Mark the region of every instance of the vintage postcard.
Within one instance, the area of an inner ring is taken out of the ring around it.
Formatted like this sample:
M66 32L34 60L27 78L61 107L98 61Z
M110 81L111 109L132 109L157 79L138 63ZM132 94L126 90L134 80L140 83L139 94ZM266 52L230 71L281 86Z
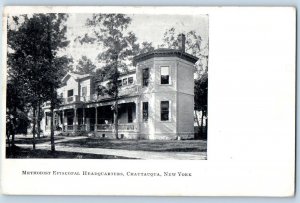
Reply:
M5 98L1 103L1 141L1 190L5 194L50 195L121 195L192 196L291 196L294 192L295 148L295 50L296 38L295 9L288 7L219 8L215 7L32 7L5 7L3 17L3 70L0 75L4 82L1 94Z

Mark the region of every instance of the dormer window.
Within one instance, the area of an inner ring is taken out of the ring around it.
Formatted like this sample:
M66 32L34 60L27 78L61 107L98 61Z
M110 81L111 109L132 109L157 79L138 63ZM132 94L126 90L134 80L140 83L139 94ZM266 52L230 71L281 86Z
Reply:
M118 80L118 86L122 86L122 80Z
M161 78L161 84L170 84L169 68L168 66L164 66L162 67L161 68L161 72L160 70Z
M74 93L73 90L73 89L67 91L69 92L67 93L68 97L72 97Z
M124 78L123 81L123 86L125 86L129 83L128 82L127 78Z
M128 83L129 85L133 84L133 77L129 77L128 79Z
M83 87L82 88L82 97L86 97L87 95L87 87L85 86Z

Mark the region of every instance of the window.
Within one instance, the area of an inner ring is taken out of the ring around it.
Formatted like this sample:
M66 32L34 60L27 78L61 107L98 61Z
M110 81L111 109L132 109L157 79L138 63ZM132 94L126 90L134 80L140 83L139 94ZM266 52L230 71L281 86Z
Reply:
M133 77L129 77L128 80L128 84L130 84L128 85L133 84Z
M161 67L161 84L169 84L169 67L165 66L166 67Z
M128 82L127 78L124 78L123 81L123 86L128 84Z
M63 93L60 93L60 98L63 98Z
M74 96L73 95L73 89L69 90L68 91L68 97Z
M86 87L82 87L82 97L86 97L87 95L87 87L85 86Z
M122 80L118 80L118 86L122 86Z
M161 101L161 121L168 121L169 119L169 101Z
M148 121L148 102L143 102L142 110L143 112L143 121L146 122Z
M132 123L133 122L133 118L132 114L133 112L132 111L132 107L130 106L128 106L128 123Z
M48 126L48 113L46 113L45 118L46 126Z
M146 87L148 86L149 80L149 68L144 68L142 73L143 75L142 74L143 80L143 86Z

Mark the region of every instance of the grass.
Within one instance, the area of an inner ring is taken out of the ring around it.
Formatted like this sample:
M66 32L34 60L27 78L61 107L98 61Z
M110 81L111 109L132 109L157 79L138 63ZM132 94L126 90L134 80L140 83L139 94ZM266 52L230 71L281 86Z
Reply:
M62 146L74 147L93 148L115 149L132 150L146 151L165 152L207 152L207 142L203 140L113 140L97 138L85 138L87 139L69 140L68 142L58 143L56 144Z
M31 144L33 143L33 139L30 137L27 138L25 137L23 138L15 138L15 144ZM35 143L38 144L44 143L46 142L50 142L50 137L42 137L38 138L35 138ZM63 139L63 137L55 137L54 140L58 140Z
M26 159L30 158L34 159L45 158L50 158L71 159L127 159L129 158L119 156L107 155L87 154L83 153L67 152L60 151L56 151L53 153L49 150L44 150L38 149L34 150L26 148L21 148L16 146L11 150L10 151L7 147L6 150L6 157L9 158Z

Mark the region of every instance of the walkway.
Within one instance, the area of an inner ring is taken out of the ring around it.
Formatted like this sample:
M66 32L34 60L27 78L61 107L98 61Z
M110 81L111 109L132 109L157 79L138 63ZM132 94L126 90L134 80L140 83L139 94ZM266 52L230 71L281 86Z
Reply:
M137 159L158 160L206 160L206 152L164 152L142 151L138 151L118 149L91 148L79 147L73 147L56 145L55 147L56 151L72 152L105 155L120 156L124 157ZM67 142L71 140L86 139L86 137L66 137L55 141L56 144L64 142ZM50 142L44 142L46 143L36 144L36 149L50 149ZM32 148L32 145L26 144L17 144L17 146L27 148Z

